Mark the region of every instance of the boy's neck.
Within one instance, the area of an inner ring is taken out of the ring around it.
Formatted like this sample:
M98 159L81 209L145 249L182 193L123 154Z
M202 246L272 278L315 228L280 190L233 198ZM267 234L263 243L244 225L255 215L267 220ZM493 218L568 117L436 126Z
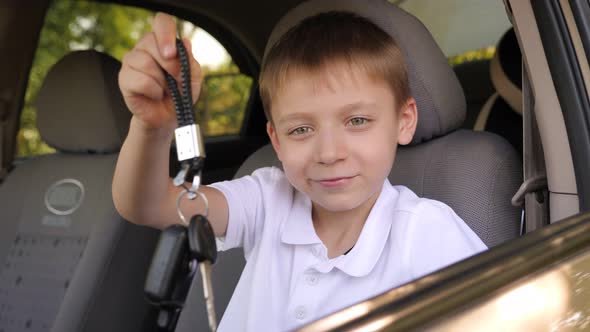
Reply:
M348 251L356 244L367 218L372 208L380 194L380 190L361 205L351 210L338 212L329 211L312 202L312 218L314 227L317 234L327 248L329 258L333 258L341 255Z

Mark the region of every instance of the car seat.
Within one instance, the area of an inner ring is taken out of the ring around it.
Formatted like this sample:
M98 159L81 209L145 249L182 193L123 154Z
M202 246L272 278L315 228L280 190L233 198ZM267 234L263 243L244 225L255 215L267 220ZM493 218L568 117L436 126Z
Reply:
M95 331L149 331L149 327L155 325L155 311L144 301L143 288L145 276L159 233L155 230L125 222L116 211L111 196L111 183L118 152L129 127L130 113L125 106L116 81L121 64L110 56L94 51L78 51L67 55L51 68L41 88L36 102L38 128L43 140L56 149L56 153L29 158L17 165L0 186L0 292L0 331L49 331L64 332Z
M478 116L483 106L487 101L495 92L490 76L490 59L482 59L480 60L468 61L455 65L452 67L460 83L465 95L466 101L466 117L462 127L466 129L473 129Z
M419 115L418 128L411 146L399 148L394 166L389 178L393 185L406 185L420 196L438 200L450 205L490 248L520 235L521 209L511 206L511 199L522 181L522 166L519 157L511 145L502 138L491 133L459 129L465 117L465 98L461 87L446 58L422 23L410 14L384 0L319 0L304 2L287 13L274 28L267 45L266 51L291 27L306 17L332 10L346 10L367 17L395 38L406 58L412 95L416 98ZM220 317L230 299L225 295L235 287L236 276L241 273L244 262L243 253L221 252L217 263L213 267L213 282L217 312ZM186 332L205 327L207 323L200 276L194 278L185 308L180 317L176 331ZM237 172L236 177L252 173L255 169L266 166L281 166L270 144L266 145L249 157Z
M522 156L523 138L522 95L522 55L518 43L514 29L510 28L502 37L497 45L495 54L490 63L489 71L492 83L496 92L492 94L479 113L473 128L477 131L486 131L495 133L507 139Z

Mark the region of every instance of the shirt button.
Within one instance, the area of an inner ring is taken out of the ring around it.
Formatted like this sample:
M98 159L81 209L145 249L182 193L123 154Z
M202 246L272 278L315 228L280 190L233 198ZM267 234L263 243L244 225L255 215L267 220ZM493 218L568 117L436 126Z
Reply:
M317 284L319 280L319 276L315 275L307 275L306 278L307 283L312 286L313 286Z
M305 307L301 306L300 306L295 309L295 315L296 319L301 320L303 320L304 319L306 315L306 311Z

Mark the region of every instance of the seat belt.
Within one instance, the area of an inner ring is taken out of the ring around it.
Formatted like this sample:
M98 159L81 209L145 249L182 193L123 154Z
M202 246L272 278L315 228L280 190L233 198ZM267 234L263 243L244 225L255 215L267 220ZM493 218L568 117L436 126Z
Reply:
M521 235L531 232L548 224L549 222L549 200L548 185L542 144L534 111L534 98L526 70L524 65L522 78L523 89L523 182L519 189L512 199L512 204L524 208L523 220L521 232Z

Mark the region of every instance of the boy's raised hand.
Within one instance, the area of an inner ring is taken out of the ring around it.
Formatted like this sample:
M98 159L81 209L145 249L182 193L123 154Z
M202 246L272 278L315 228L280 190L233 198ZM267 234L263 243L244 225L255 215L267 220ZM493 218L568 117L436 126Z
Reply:
M168 90L163 70L168 71L180 84L180 65L177 58L176 41L176 26L173 18L167 14L157 13L153 21L153 31L144 35L132 50L124 56L121 70L119 74L119 85L123 96L128 108L139 121L145 129L159 129L172 130L176 125L176 118L172 100ZM185 39L183 42L189 55L193 100L197 101L202 81L202 76L199 63L194 59L191 48L190 41Z

